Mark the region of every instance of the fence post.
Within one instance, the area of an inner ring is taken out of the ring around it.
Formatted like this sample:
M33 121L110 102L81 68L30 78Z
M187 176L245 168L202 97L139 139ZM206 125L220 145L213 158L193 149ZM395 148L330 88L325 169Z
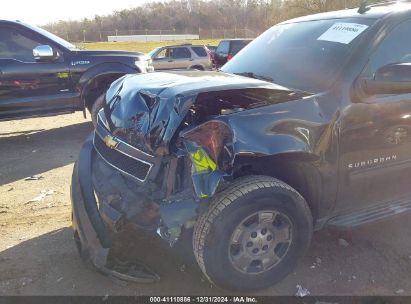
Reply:
M103 41L102 36L102 34L100 30L99 32L100 42L102 42Z
M87 30L83 29L83 42L87 41L86 40L85 35L86 31Z

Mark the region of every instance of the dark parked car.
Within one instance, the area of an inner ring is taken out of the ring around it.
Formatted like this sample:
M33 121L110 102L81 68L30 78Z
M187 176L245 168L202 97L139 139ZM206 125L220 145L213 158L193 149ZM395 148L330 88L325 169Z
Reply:
M102 104L102 98L96 101L114 80L128 73L144 73L153 70L150 58L140 53L113 51L89 51L81 50L70 43L40 28L17 21L10 21L0 20L0 120L65 113L87 109L91 112L95 123L97 113Z
M247 46L218 72L180 72L125 76L112 84L105 97L104 110L100 111L97 129L84 144L73 174L72 187L73 226L81 256L103 271L124 277L135 276L140 280L157 280L157 275L144 271L132 273L126 271L129 267L107 261L114 232L129 232L135 229L156 232L171 244L192 230L193 251L200 267L210 281L224 288L245 291L266 288L281 280L292 271L309 246L313 232L329 225L346 228L376 221L411 210L411 38L411 3L383 4L298 18L272 27Z
M234 56L248 44L253 40L250 39L229 39L225 40L221 40L214 53L214 58L213 58L215 66L219 67L223 66L226 62L230 61Z

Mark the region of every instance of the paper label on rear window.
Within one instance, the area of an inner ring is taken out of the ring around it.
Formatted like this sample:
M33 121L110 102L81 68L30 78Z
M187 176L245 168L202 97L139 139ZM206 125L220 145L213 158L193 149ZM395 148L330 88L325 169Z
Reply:
M317 40L325 41L334 42L345 44L349 44L364 31L369 27L367 25L352 23L336 23L320 36Z

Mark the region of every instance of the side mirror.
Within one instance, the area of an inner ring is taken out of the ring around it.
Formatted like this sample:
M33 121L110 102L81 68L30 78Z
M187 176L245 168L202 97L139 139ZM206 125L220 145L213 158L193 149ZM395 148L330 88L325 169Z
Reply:
M58 52L55 52L51 46L47 45L42 45L35 47L33 50L33 55L35 60L40 61L48 61L57 59L59 56Z
M367 95L390 94L400 94L411 93L411 63L395 63L384 66L377 70L375 74L374 79L367 79L363 80L362 87L364 91Z

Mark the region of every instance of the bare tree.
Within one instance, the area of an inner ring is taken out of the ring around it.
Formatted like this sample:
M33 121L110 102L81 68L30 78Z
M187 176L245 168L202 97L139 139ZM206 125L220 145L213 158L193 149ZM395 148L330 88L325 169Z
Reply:
M141 33L152 30L182 31L196 33L202 30L248 29L259 33L277 23L288 19L305 15L358 6L361 0L217 0L213 1L199 0L172 0L167 2L152 2L135 8L116 11L106 16L96 16L92 19L84 19L80 21L60 21L44 26L49 30L69 40L83 40L87 35L87 40L106 40L106 35ZM368 0L369 4L380 0Z

